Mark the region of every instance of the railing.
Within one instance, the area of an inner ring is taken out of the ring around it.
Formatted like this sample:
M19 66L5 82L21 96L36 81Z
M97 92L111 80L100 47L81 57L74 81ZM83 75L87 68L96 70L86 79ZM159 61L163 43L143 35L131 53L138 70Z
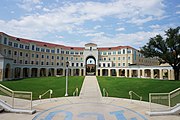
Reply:
M77 87L73 93L73 96L78 96L78 91L79 91Z
M108 93L106 89L104 87L103 90L103 95L104 97L108 97Z
M140 101L142 100L142 96L140 96L136 93L133 91L129 91L129 95L131 100L133 99L133 94L137 97L138 97Z
M49 98L51 99L53 91L50 89L48 90L41 95L39 95L39 99L41 100L43 96L45 96L48 92L49 94Z
M14 101L18 101L21 102L21 105L24 109L24 106L26 106L28 104L24 101L26 100L30 100L30 108L32 111L32 92L22 91L14 91L8 88L1 84L0 85L0 90L3 96L0 97L0 99L1 99L13 108L19 108L20 106L18 106L19 104L17 106L19 107L15 107L15 103L17 103ZM22 102L21 100L24 99L26 99ZM23 106L23 105L24 102L24 104L25 105ZM21 99L18 99L19 98Z
M150 111L156 111L162 109L169 109L179 103L180 103L180 88L178 88L168 93L149 93L149 99L150 107ZM152 103L156 103L157 104L152 104Z

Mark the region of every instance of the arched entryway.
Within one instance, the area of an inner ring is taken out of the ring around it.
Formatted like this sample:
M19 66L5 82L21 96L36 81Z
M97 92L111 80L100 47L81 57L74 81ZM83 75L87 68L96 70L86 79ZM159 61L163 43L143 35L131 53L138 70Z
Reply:
M10 64L7 64L5 70L5 78L10 78L11 76L11 68Z
M86 59L86 75L96 75L96 60L94 56L88 56Z

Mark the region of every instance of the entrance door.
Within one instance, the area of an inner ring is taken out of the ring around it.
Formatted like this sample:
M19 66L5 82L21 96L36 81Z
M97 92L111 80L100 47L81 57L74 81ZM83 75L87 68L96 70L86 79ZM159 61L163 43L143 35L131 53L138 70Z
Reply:
M93 56L89 56L88 58L87 56L86 63L86 75L96 75L96 61L94 57Z

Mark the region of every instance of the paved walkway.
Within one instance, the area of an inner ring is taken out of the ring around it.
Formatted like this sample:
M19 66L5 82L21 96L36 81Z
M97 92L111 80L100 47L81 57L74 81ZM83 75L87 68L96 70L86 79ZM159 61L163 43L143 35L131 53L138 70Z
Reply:
M86 76L79 97L63 97L59 98L47 99L41 101L39 100L33 101L33 109L37 109L37 113L32 115L23 114L5 113L0 113L0 119L3 120L15 120L13 119L20 120L179 120L180 116L159 116L151 117L145 114L145 112L149 110L149 103L145 102L142 102L134 100L132 101L128 99L117 98L109 97L102 97L98 84L96 77L92 76Z

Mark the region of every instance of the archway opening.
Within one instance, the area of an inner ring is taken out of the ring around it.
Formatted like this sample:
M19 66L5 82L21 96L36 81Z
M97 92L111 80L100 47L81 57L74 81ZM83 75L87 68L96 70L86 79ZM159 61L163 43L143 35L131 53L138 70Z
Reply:
M5 70L5 78L10 78L11 74L11 68L10 64L7 64Z
M96 75L96 60L94 56L88 56L86 59L86 75Z

